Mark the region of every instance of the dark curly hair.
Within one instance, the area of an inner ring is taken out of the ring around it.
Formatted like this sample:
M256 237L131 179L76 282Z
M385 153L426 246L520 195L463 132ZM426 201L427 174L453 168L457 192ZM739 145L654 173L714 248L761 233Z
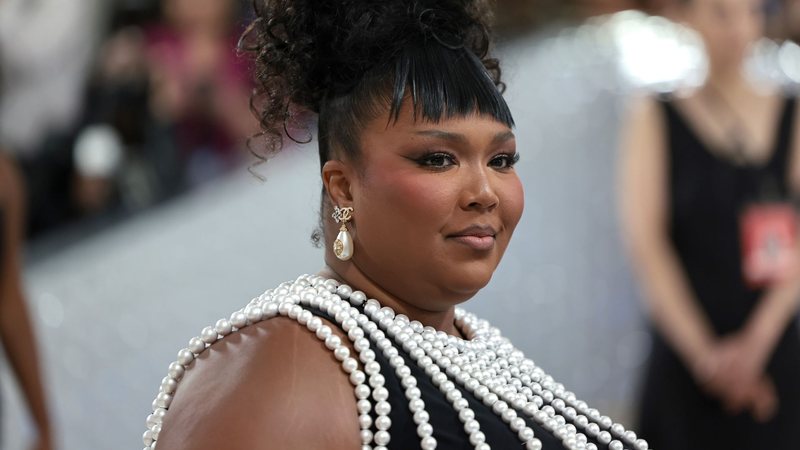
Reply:
M298 142L309 142L292 136L309 111L317 116L320 164L324 164L335 150L352 157L358 154L358 130L364 124L388 110L395 121L405 96L411 97L416 116L435 123L444 118L475 113L489 115L511 127L513 118L502 96L503 86L498 60L488 57L490 42L489 28L490 8L486 0L253 0L256 17L242 37L241 48L252 54L255 61L256 88L250 106L260 121L262 130L258 137L266 138L266 152L258 154L265 159L282 149L284 136Z

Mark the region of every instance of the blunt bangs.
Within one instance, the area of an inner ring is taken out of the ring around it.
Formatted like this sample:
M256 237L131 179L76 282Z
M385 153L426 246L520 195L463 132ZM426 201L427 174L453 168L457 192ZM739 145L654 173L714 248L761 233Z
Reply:
M421 119L435 123L445 119L475 114L492 117L510 128L514 128L514 120L506 102L481 61L471 52L463 48L449 48L443 45L423 45L406 48L396 60L390 112L390 117L396 121L405 95L409 94L414 106L415 119Z
M423 43L406 46L386 63L361 76L354 85L343 92L332 93L321 101L318 122L320 168L330 158L334 149L356 159L359 153L359 130L372 120L389 111L389 125L398 120L403 102L410 98L414 109L414 119L436 123L452 118L476 115L490 117L510 128L514 128L514 120L506 102L481 60L465 47L454 48L438 43Z

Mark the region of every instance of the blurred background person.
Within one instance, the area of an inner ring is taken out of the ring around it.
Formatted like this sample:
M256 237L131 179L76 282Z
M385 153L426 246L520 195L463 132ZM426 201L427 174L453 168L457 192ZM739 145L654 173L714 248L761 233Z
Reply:
M20 176L10 159L0 150L0 341L18 383L24 395L28 409L35 425L37 434L31 450L53 450L53 434L43 386L43 378L40 372L36 340L23 295L21 275L21 253L23 240L24 194Z
M152 206L241 165L244 159L245 140L258 129L249 110L250 79L245 60L235 51L245 4L238 0L151 0L110 2L63 0L24 1L12 0L0 4L0 53L3 83L0 98L0 143L4 143L21 166L30 206L26 227L29 236L36 237L78 223L83 230L104 227L147 207Z
M125 210L136 210L159 202L240 166L244 155L245 140L258 129L249 109L251 82L246 61L235 51L242 20L241 3L236 0L165 0L137 10L122 8L116 12L109 35L100 48L87 96L87 109L79 137L88 132L89 138L75 143L75 164L85 160L87 167L105 166L104 170L85 169L87 173L99 172L93 177L85 177L76 189L78 203L85 210L102 210L103 188L99 180L107 180L105 191L113 191L117 201ZM120 147L122 152L111 150Z
M94 0L2 0L0 4L0 143L19 164L23 174L29 208L26 229L35 232L62 224L71 214L69 191L66 187L72 171L70 142L73 131L79 124L83 106L83 93L98 43L101 37L101 20L107 4Z
M235 50L239 34L242 10L240 2L233 0L166 0L161 2L139 2L140 8L120 8L112 20L111 32L100 48L86 99L86 111L74 147L74 162L82 176L74 184L75 202L83 212L103 211L112 201L125 210L136 210L154 204L239 166L243 160L245 139L258 129L249 109L250 79L246 62Z
M234 52L241 30L237 25L239 6L235 0L164 0L163 5L163 22L145 29L146 42L145 47L151 82L150 105L155 118L173 127L177 146L186 171L187 182L192 185L237 166L242 159L241 145L243 138L256 132L258 128L249 109L249 98L251 86L247 63Z
M777 87L755 83L746 76L744 67L750 47L764 34L765 3L759 0L689 0L679 2L673 13L701 35L708 58L708 79L698 90L685 96L672 95L654 99L637 99L629 112L621 162L621 190L622 220L629 241L632 257L654 326L654 341L644 380L637 430L657 449L792 449L800 414L800 339L796 318L800 288L795 211L789 202L800 194L800 147L796 98Z

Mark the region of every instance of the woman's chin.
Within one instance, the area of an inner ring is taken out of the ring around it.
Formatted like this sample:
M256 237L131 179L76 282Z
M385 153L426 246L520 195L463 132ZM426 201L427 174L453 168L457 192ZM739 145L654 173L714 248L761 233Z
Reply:
M488 284L493 274L493 271L466 271L451 279L449 285L449 290L457 295L462 302L470 299Z

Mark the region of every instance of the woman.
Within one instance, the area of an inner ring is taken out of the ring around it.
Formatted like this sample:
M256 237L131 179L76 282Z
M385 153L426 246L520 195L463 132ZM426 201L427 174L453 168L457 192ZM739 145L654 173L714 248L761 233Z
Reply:
M702 36L709 58L709 76L704 86L688 97L637 101L632 110L622 160L621 202L632 254L655 327L654 342L645 377L638 430L658 449L773 449L796 448L792 440L800 419L800 335L795 321L800 290L795 233L798 221L788 200L800 193L800 143L796 135L799 117L795 99L775 88L757 87L745 78L743 67L749 46L762 36L764 20L762 2L754 0L692 0L681 3L680 17ZM773 231L786 229L785 237Z
M275 1L257 3L258 19L249 32L257 57L261 122L277 151L282 130L292 128L291 112L311 111L317 115L323 192L322 211L326 267L317 275L305 275L265 292L243 309L203 330L179 355L154 402L144 437L145 446L172 449L311 449L519 448L536 449L646 449L648 444L576 398L525 357L485 322L456 308L489 282L523 210L523 191L513 167L517 157L510 113L501 95L497 61L487 57L486 9L480 2L395 0L382 2L327 2Z
M24 195L21 178L12 161L0 151L0 339L5 353L22 390L37 430L37 436L31 448L35 450L48 450L53 448L52 429L46 404L46 399L41 379L35 341L22 291L20 267L21 244L23 240L24 218Z

